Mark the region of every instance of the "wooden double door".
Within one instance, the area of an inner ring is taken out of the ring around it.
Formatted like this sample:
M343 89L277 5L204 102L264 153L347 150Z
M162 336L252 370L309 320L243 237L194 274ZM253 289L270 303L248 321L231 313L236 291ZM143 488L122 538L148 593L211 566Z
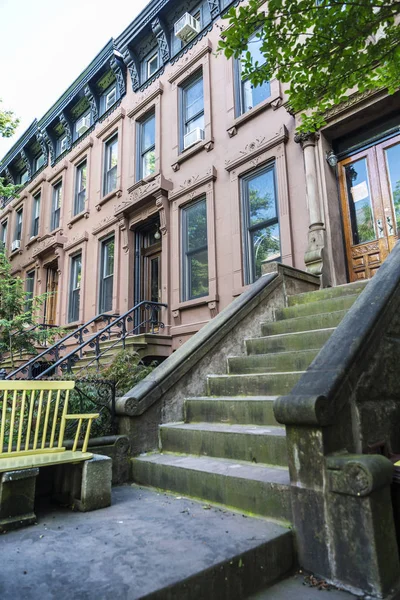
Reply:
M384 141L341 161L338 165L346 250L350 282L372 277L392 249L399 237L400 229L400 135Z

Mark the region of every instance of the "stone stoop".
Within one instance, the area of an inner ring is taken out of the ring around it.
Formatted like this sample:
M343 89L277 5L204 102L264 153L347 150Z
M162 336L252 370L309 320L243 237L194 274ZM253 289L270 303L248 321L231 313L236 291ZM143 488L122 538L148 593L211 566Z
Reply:
M227 357L227 373L223 375L208 374L206 384L207 396L187 398L184 403L183 422L162 424L159 428L160 452L143 455L131 459L132 479L136 483L198 498L280 522L287 527L291 520L291 498L286 445L285 428L276 422L273 412L273 405L276 398L289 392L311 363L365 286L366 281L305 293L288 297L288 307L276 311L275 321L261 324L261 337L245 340L246 355L238 357Z

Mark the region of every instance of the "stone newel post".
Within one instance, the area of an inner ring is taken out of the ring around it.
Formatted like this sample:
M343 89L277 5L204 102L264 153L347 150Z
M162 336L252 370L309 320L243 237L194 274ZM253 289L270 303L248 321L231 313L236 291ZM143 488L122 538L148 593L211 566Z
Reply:
M318 190L317 173L317 167L315 151L315 146L319 138L319 133L302 133L295 135L295 142L300 143L303 150L306 181L306 187L307 201L309 216L309 224L308 243L304 258L307 271L317 275L323 275L327 270L327 260L323 252L326 242L326 234L323 217L321 213L321 208Z

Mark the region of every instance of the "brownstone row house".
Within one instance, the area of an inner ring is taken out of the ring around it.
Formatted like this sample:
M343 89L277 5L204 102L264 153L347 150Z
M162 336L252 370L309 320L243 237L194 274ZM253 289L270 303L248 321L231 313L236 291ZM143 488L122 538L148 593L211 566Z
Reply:
M117 39L112 39L45 115L31 125L2 160L0 174L12 183L25 185L17 199L2 202L0 212L0 234L16 275L25 279L27 292L55 292L44 307L43 322L74 328L102 312L121 314L142 300L151 300L169 305L163 312L164 330L174 350L260 276L263 260L279 261L323 275L323 285L332 285L371 277L393 247L400 227L400 131L399 94L389 97L384 91L354 96L330 112L327 126L318 134L296 137L296 116L289 113L281 84L276 79L254 89L241 75L239 63L216 54L222 15L232 3L227 0L184 1L152 0ZM256 38L248 45L255 58L260 50Z

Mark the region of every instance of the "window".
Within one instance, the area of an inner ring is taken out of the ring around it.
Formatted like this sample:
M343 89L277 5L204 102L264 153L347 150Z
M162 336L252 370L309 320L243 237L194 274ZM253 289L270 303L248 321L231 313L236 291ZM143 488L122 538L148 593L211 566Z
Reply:
M82 267L82 255L78 254L71 258L70 285L69 301L68 314L68 322L74 322L79 320L80 298L81 275Z
M76 171L75 196L74 201L74 205L73 216L77 215L84 211L85 206L86 194L87 165L86 160L77 166Z
M62 197L62 182L60 182L54 186L53 185L52 206L50 229L52 231L60 226L60 217Z
M138 149L137 153L138 159L138 180L149 176L155 172L155 115L154 113L138 124Z
M32 238L37 236L39 232L39 225L40 209L40 205L41 197L39 193L38 195L33 198L32 216L32 220L31 237Z
M203 78L201 73L181 87L181 150L186 148L204 138L204 101Z
M63 136L61 136L57 141L57 156L61 155L61 154L67 150L67 136L65 135Z
M159 67L159 58L158 51L154 53L146 60L146 79L150 78L158 69Z
M16 213L16 223L14 241L21 240L22 238L22 226L23 210L21 207Z
M243 67L241 61L238 61L238 86L239 90L238 107L238 111L241 115L259 104L264 100L270 96L270 82L265 82L257 86L253 86L248 78L242 76ZM249 51L252 59L253 65L257 62L260 67L265 61L264 57L261 53L261 49L262 41L258 38L257 33L249 38L248 46L248 50L242 54L242 60L244 59L247 51Z
M35 158L34 161L34 172L38 171L45 163L45 158L44 154L41 154Z
M6 249L7 237L8 221L6 220L1 223L1 235L0 239L2 246L3 249Z
M117 99L117 90L115 85L107 91L104 95L104 112L108 110L115 103Z
M101 313L113 310L112 309L113 283L114 261L114 252L115 246L114 237L111 237L101 243L100 285L99 294L99 312Z
M244 279L246 284L252 283L261 276L261 265L263 261L280 261L281 257L280 240L280 232L277 211L277 203L275 187L275 170L273 165L241 178L243 237L244 273Z
M19 174L17 178L17 182L22 185L26 183L29 179L29 174L27 170L25 170Z
M116 135L113 138L106 142L105 147L104 179L103 190L103 194L104 196L116 189L117 181L117 173L118 151L118 139Z
M31 312L32 310L32 302L34 295L35 272L34 270L26 274L26 295L25 312Z
M87 131L90 127L91 116L90 115L90 111L88 111L78 119L75 124L75 131L76 137L80 136Z
M193 299L208 295L209 291L208 282L208 254L207 231L207 212L206 199L204 198L183 208L181 213L182 223L182 300L184 301Z

